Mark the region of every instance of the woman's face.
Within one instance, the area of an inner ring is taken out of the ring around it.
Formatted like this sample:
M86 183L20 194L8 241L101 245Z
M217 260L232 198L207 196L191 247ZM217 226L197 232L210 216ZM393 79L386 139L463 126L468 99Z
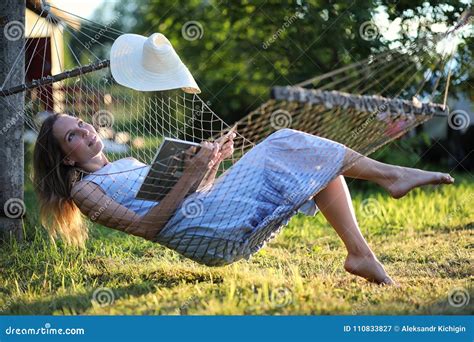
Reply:
M68 115L63 115L58 117L53 126L53 135L54 135L66 156L64 163L68 165L84 164L101 153L104 146L94 127L78 118Z

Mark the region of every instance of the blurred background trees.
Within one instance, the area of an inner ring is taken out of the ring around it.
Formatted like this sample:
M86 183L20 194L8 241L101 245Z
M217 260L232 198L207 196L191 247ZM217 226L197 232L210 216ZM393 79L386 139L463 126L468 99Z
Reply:
M95 14L93 20L125 32L131 32L147 36L155 32L161 32L169 38L180 56L191 71L203 91L202 97L209 101L214 111L230 123L237 120L266 100L272 86L294 84L312 77L367 58L373 50L382 50L389 42L379 39L368 41L361 38L359 32L362 23L372 20L374 14L403 28L404 23L411 22L411 31L424 27L430 30L430 24L443 22L451 26L468 6L460 1L434 1L428 2L419 0L334 2L330 0L286 1L273 0L269 1L161 0L120 0L116 2L107 2ZM472 63L464 63L453 79L452 94L456 91L472 91L465 81L472 81L473 73ZM473 37L469 37L459 46L457 58L464 61L472 60ZM399 34L396 39L402 40L412 39L409 34ZM76 42L77 54L85 53ZM107 59L107 50L103 48L101 52Z
M106 3L94 14L92 20L117 30L148 36L156 31L166 35L194 76L202 90L201 96L219 116L229 123L235 122L267 100L272 86L295 84L310 78L367 58L374 52L381 51L398 42L402 44L418 39L420 34L435 35L444 32L458 21L469 6L469 0L457 1L452 0L438 1L404 0L368 1L356 0L351 2L326 0L268 1L168 0L120 0ZM457 48L449 92L452 99L462 98L463 103L471 108L474 101L472 60L473 56L472 17L471 32L463 37ZM444 124L444 133L439 136L429 134L432 140L443 139L451 141L448 154L443 148L431 149L432 159L452 158L456 153L460 153L450 164L456 165L472 151L472 142L467 145L458 131L450 131L444 118L431 120L437 125ZM377 39L369 40L363 39L360 34L361 26L368 22L376 23ZM419 137L413 145L418 147L417 152L411 154L415 159L432 145L428 137ZM103 46L96 44L92 47L93 53L108 59L109 40L101 36ZM75 52L87 61L87 53L77 41L71 41ZM433 102L442 103L444 86L440 89ZM420 136L422 129L418 128L417 132Z

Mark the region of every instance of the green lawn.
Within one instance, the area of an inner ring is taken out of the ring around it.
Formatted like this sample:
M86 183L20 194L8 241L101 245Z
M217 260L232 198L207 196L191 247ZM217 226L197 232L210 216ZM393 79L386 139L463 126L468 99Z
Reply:
M314 218L297 215L277 238L249 261L242 261L226 267L212 268L202 266L158 245L102 227L91 226L92 238L83 252L50 243L41 228L34 224L37 220L31 184L27 184L25 197L28 213L25 222L26 241L21 243L10 243L3 246L0 258L0 313L5 314L209 314L350 314L473 314L472 259L474 216L474 179L457 174L455 186L429 187L414 191L401 200L391 199L374 187L350 185L360 224L370 244L392 277L401 284L402 288L389 288L370 284L345 272L342 267L346 249L320 213ZM460 306L456 305L467 295L471 297L470 303ZM454 306L448 302L448 293L453 293Z

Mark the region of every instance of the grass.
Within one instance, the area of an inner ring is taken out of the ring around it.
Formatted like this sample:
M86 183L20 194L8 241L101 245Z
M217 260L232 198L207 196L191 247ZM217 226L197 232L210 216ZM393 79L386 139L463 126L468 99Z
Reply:
M448 295L458 291L453 300L460 300L466 295L473 297L472 279L472 258L474 218L474 180L465 175L455 175L456 185L417 189L401 200L394 200L374 187L350 185L353 190L353 201L361 228L373 249L392 277L401 284L402 288L387 288L368 283L345 272L342 267L346 249L320 213L314 219L298 214L275 240L248 261L242 261L222 268L211 268L194 263L159 245L91 224L91 237L86 250L78 250L50 242L38 224L31 182L26 184L25 197L28 215L24 222L26 239L20 243L13 241L3 245L0 257L0 314L52 314L56 315L99 314L161 314L166 315L193 314L310 315L333 314L347 315L356 314L474 314L472 301L459 307L449 304Z

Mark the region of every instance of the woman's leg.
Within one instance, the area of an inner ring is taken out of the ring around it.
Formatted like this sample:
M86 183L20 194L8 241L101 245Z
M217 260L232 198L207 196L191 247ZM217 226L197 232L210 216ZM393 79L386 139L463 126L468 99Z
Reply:
M455 181L449 174L437 172L433 172L387 164L379 162L364 156L348 148L347 149L343 164L344 176L372 181L383 187L395 198L401 198L411 190L416 187L429 184L451 184Z
M351 273L365 278L370 281L381 284L393 284L392 279L388 276L383 267L377 259L365 240L360 231L347 185L343 176L339 176L329 183L327 187L314 196L316 204L327 220L334 228L346 246L348 253L344 266L347 271Z
M361 234L352 204L350 194L343 176L339 176L329 183L327 187L314 196L314 200L325 217L334 228L346 246L348 253L344 266L347 271L377 283L392 284L393 280L389 277ZM427 184L451 184L455 180L447 174L425 171L381 163L347 148L343 164L343 175L348 177L371 180L385 188L393 197L398 198L403 196L414 187Z

